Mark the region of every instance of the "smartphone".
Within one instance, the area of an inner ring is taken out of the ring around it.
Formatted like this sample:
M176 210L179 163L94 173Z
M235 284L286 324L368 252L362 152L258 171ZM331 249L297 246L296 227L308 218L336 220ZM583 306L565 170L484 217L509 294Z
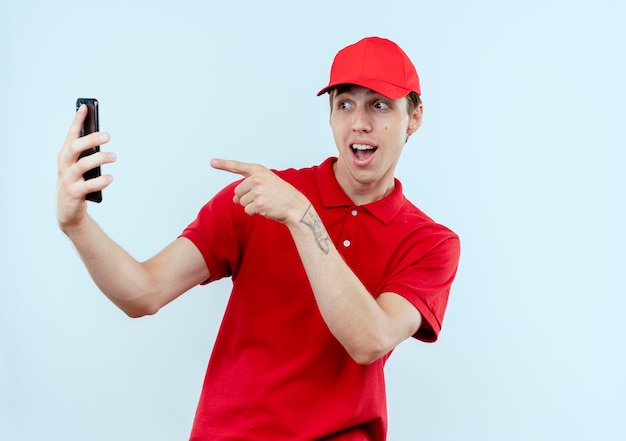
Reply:
M81 137L91 133L99 131L99 112L97 99L91 98L78 98L76 102L76 110L78 110L82 104L86 105L88 110L87 115L84 121L81 132ZM101 176L101 169L99 166L84 173L84 179L86 180L95 178ZM99 203L102 202L102 194L101 190L96 192L89 193L85 196L87 200ZM100 151L100 147L98 146L85 150L80 154L79 159L97 152Z

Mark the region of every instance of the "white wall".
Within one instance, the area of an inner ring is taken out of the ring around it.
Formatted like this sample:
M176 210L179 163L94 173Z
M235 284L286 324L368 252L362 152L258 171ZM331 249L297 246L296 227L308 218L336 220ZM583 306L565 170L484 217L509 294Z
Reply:
M624 440L625 273L625 106L624 5L617 1L385 1L248 2L160 1L34 1L4 2L0 7L0 253L0 440L178 440L187 438L207 361L229 289L229 281L194 289L153 317L129 320L101 295L90 280L70 243L56 227L54 204L56 156L73 115L76 96L95 96L100 100L102 128L110 132L118 163L105 168L116 180L91 212L104 229L138 259L146 259L175 238L207 199L234 177L212 170L207 163L215 156L262 163L275 168L309 166L334 153L326 99L314 95L326 82L335 51L370 34L395 39L413 59L421 75L425 113L423 128L410 140L397 173L409 197L434 218L456 230L462 238L462 259L439 342L433 345L412 341L402 344L388 363L390 440Z

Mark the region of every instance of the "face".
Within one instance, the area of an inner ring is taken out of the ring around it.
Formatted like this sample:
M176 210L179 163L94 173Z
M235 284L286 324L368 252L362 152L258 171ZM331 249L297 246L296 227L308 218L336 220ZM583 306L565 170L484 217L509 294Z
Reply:
M392 100L369 89L357 86L350 86L338 91L332 101L330 123L339 155L335 167L335 175L341 187L354 202L360 205L380 199L389 194L394 189L394 172L401 153L408 137L421 126L422 110L421 104L410 116L407 110L407 99Z

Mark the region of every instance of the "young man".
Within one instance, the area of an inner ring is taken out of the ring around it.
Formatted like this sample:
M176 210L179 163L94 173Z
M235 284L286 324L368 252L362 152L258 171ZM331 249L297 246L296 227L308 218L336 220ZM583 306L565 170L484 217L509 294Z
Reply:
M86 194L109 186L110 175L85 181L81 175L92 167L116 161L112 153L101 152L78 160L81 150L108 142L109 134L102 132L79 138L85 108L78 110L59 156L57 196L58 224L75 245L91 275L103 293L132 318L152 314L194 286L226 277L233 278L233 289L210 360L190 440L385 440L387 428L386 403L383 370L386 359L399 343L412 336L424 341L436 341L459 258L459 238L450 230L434 222L405 198L399 181L394 178L394 171L407 138L421 127L422 115L419 79L414 67L404 52L390 40L369 37L343 49L334 58L329 83L318 95L329 92L331 105L330 123L338 151L338 158L329 158L319 166L299 170L271 171L261 165L213 158L211 166L243 177L221 191L203 207L195 220L167 247L147 262L139 263L105 235L87 213Z

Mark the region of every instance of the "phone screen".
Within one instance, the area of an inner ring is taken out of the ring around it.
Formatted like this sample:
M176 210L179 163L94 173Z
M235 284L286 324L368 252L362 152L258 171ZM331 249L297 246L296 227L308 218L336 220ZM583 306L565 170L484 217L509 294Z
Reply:
M87 106L88 112L83 124L80 137L99 131L99 107L97 99L91 98L78 98L76 102L76 110L78 110L83 103ZM101 170L99 166L84 173L83 177L86 180L101 176ZM85 199L98 203L102 201L102 194L101 190L96 192L88 193ZM92 154L100 150L99 146L85 150L80 154L79 159Z

